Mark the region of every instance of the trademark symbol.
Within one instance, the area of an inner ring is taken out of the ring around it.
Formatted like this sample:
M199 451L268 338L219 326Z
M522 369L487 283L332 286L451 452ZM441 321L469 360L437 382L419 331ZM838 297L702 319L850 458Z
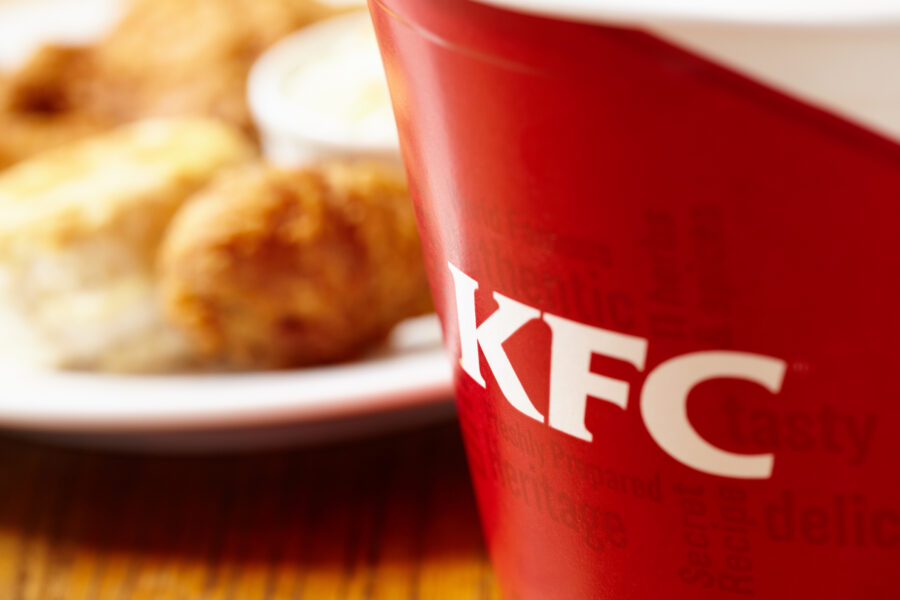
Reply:
M807 374L811 372L812 368L811 364L806 361L797 361L790 364L790 371L800 374Z

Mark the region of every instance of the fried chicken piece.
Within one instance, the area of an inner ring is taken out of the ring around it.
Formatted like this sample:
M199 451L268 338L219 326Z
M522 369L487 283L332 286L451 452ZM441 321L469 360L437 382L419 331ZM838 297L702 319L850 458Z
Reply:
M0 169L32 155L97 133L112 126L111 120L77 107L73 95L74 81L87 75L88 49L47 46L38 51L19 71L0 80Z
M36 153L126 122L152 116L206 116L223 120L254 136L255 132L245 97L246 76L258 55L280 38L308 24L338 12L312 0L134 0L122 21L107 37L91 47L79 48L48 46L41 50L22 68L0 82L0 168Z
M330 163L313 169L288 171L258 164L227 173L191 199L175 218L161 249L160 275L164 304L171 320L189 334L202 352L233 367L286 367L337 361L355 356L374 346L399 320L428 311L430 303L411 203L401 169L378 163Z
M159 119L140 122L33 156L0 174L0 355L4 360L39 366L134 371L161 370L191 359L190 344L163 319L157 300L155 266L158 247L167 226L178 206L222 168L254 158L253 146L238 130L216 121L201 119Z
M136 0L118 27L90 53L89 76L73 82L73 97L78 105L89 107L91 111L119 120L151 115L179 115L192 114L216 117L251 132L252 124L245 97L246 78L255 59L269 46L284 36L310 23L334 14L335 10L310 0Z

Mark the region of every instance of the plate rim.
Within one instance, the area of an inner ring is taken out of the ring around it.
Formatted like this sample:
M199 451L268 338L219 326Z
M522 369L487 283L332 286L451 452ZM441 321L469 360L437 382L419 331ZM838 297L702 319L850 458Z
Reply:
M453 395L452 374L449 362L441 347L429 350L322 367L286 371L207 374L120 375L45 371L4 372L0 402L0 427L19 430L69 432L166 432L251 427L321 421L393 411L451 401ZM76 400L59 400L64 393L95 394L101 389L99 399L87 405ZM150 402L160 393L176 394L161 405ZM140 403L129 405L130 397L117 402L118 394L137 394ZM57 395L52 403L35 397L49 392ZM248 392L259 392L264 399L257 401L247 399ZM182 404L178 402L189 399L192 393L204 401ZM221 398L221 403L214 402L214 395ZM9 403L10 393L17 399Z

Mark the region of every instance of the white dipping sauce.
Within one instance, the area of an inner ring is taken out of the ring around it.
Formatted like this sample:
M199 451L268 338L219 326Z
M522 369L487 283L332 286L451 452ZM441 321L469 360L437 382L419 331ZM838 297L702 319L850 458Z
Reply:
M286 100L303 112L319 117L324 125L336 131L344 130L351 137L373 143L390 143L396 139L397 134L384 72L373 30L368 22L361 22L345 28L329 40L323 40L315 55L298 56L297 64L285 74L282 85Z
M252 111L263 134L263 145L268 157L278 163L294 165L330 156L388 155L398 157L398 137L385 76L370 18L367 12L361 11L327 20L302 30L281 41L263 55L253 68L249 83L249 95Z

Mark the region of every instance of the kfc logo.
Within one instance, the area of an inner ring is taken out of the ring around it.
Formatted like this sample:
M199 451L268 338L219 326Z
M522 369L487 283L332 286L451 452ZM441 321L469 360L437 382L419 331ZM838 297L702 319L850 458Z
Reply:
M773 453L741 454L728 451L711 444L696 431L688 419L687 404L690 393L698 384L715 379L736 379L756 383L773 394L779 393L786 371L786 361L765 355L721 350L694 352L672 357L657 365L643 377L649 343L647 339L581 323L549 313L494 292L497 309L480 323L476 323L475 298L479 283L452 264L448 264L454 282L460 349L460 365L464 372L482 387L486 386L481 369L479 348L502 393L511 406L524 415L563 433L588 442L592 441L594 434L585 427L585 415L592 401L608 402L623 409L627 408L631 386L640 386L640 414L652 438L661 449L683 464L701 472L738 479L766 479L771 476L775 458ZM549 405L546 416L539 411L530 400L502 344L524 325L532 320L542 320L552 331ZM591 357L596 354L625 362L634 368L635 378L630 382L590 371Z

